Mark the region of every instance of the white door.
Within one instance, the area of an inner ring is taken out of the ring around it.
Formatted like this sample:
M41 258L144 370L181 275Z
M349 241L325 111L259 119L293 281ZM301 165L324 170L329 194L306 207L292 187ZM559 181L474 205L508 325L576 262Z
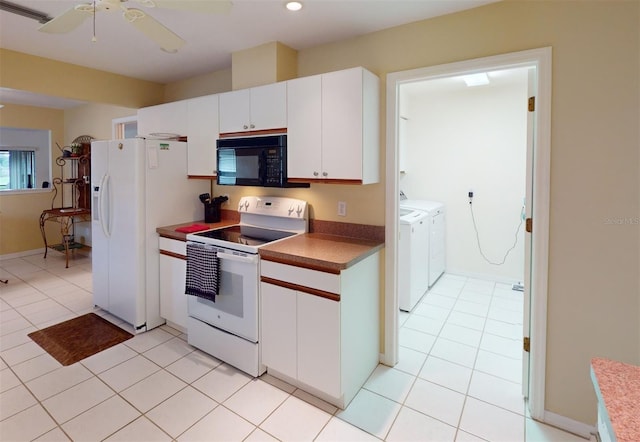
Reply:
M108 193L109 257L109 312L138 328L144 324L146 316L144 299L145 287L144 251L145 247L144 224L144 142L139 139L109 141L107 185Z

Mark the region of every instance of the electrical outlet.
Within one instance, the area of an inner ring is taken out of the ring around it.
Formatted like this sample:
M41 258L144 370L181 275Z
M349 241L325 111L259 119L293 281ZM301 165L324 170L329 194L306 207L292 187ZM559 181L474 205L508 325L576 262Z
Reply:
M346 216L347 205L346 202L342 201L339 201L338 204L338 215L341 216Z

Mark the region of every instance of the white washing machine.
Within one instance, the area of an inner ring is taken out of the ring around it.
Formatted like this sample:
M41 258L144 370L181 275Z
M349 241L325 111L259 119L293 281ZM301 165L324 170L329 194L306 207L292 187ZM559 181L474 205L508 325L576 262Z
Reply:
M428 289L428 272L427 265L428 261L429 223L429 214L419 210L400 208L400 214L398 250L398 289L399 309L405 311L411 311Z
M428 242L427 246L428 252L427 262L428 286L431 287L444 272L446 263L445 248L445 224L446 216L445 207L443 203L435 201L404 199L399 202L400 209L410 209L422 211L428 214Z

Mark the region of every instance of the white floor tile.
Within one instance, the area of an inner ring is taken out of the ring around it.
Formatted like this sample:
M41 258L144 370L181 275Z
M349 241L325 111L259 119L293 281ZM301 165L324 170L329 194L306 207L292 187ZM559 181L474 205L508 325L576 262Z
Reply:
M265 432L259 428L257 428L242 442L278 442L278 440L272 436Z
M188 383L192 383L221 364L219 360L198 350L196 350L188 354L165 368L168 371Z
M121 392L121 396L125 399L141 412L145 413L168 398L187 386L187 384L171 374L163 370L160 370L142 380Z
M415 380L415 376L403 372L387 366L382 365L378 365L364 385L364 388L399 403L403 403L409 392Z
M261 427L266 432L283 441L292 441L313 440L320 432L331 418L330 414L326 413L295 397L291 396L265 420Z
M336 417L332 417L315 440L317 442L334 442L338 441L361 442L371 442L378 441L379 439L368 433Z
M174 438L176 438L195 423L215 408L218 404L207 396L192 387L188 386L147 413L146 416L167 433Z
M156 328L150 331L138 334L131 339L125 341L125 344L134 350L140 353L143 353L173 338L173 335L159 328Z
M16 375L25 383L40 376L53 371L62 367L62 365L54 358L47 353L45 353L40 355L12 367Z
M244 440L256 427L240 417L222 406L218 406L201 420L194 425L178 438L179 442L196 441L211 442L218 441L223 442Z
M510 358L482 350L479 350L475 366L475 370L479 371L499 377L515 383L522 383L522 361Z
M396 369L415 376L419 373L427 357L425 353L414 350L403 346L399 346L399 362L393 367Z
M337 417L381 439L384 439L391 427L402 405L367 390L361 389L356 395L352 401L346 409L337 413Z
M486 316L490 306L468 301L462 299L458 299L452 310L482 317Z
M402 327L399 331L399 340L400 346L406 347L426 354L429 353L436 340L436 336L411 329L412 328Z
M492 305L489 309L487 314L487 318L512 324L523 325L523 316L522 312L515 311L502 308Z
M56 424L53 419L49 416L41 405L37 404L10 417L0 422L0 433L3 441L21 441L32 440L42 435L55 428Z
M13 366L30 359L43 354L47 352L35 342L31 341L1 352L0 355L5 362L10 366Z
M60 427L57 427L37 438L35 441L40 442L56 442L71 441L63 432Z
M481 293L474 291L470 289L464 288L461 292L459 296L459 300L462 300L476 303L484 305L490 305L492 300L492 294Z
M289 395L283 391L259 379L253 379L224 402L224 406L228 408L243 418L255 425L260 425L278 406L284 402ZM260 398L259 402L255 398Z
M111 397L115 394L111 389L97 378L93 377L66 390L42 402L43 405L56 421L61 424L69 420Z
M390 442L401 441L436 441L440 442L453 441L456 433L456 427L447 424L406 407L403 407L385 440Z
M14 331L0 336L0 351L4 351L12 348L32 341L28 334L38 330L27 321L28 326L19 330Z
M444 320L437 319L416 315L412 315L405 323L404 328L408 328L436 336L439 334L444 324Z
M433 292L428 292L422 299L421 303L423 304L435 306L446 309L451 309L456 302L455 298L443 295Z
M123 344L118 344L82 360L80 363L86 367L95 374L101 373L111 368L136 356L137 356L137 352Z
M477 350L476 347L473 347L453 341L442 338L438 338L431 350L430 355L471 368L473 368L475 362Z
M422 369L419 374L419 377L428 381L464 394L466 394L472 373L472 369L467 367L432 356L429 356Z
M114 396L62 425L63 430L75 441L88 440L101 440L109 436L138 418L141 414L119 396Z
M60 368L30 381L26 385L39 400L44 400L78 384L90 378L92 375L87 369L78 363L68 366L64 366Z
M455 441L458 442L486 442L484 441L486 440L476 436L458 429L457 432Z
M123 442L141 441L148 442L158 442L171 441L172 439L169 435L164 432L157 426L144 416L141 416L105 440L112 442L118 441Z
M157 365L142 356L136 356L97 375L114 390L120 392L156 372L161 369Z
M145 352L144 356L151 360L160 366L165 367L192 352L194 348L180 338L175 337Z
M291 395L302 400L331 415L333 415L338 411L337 407L315 396L300 389L296 389Z
M512 324L504 322L491 319L487 319L485 325L484 332L507 338L521 340L523 336L523 328L521 324Z
M0 393L4 392L17 386L21 384L20 379L14 374L10 368L6 368L1 370L0 371Z
M522 339L514 339L506 338L491 334L484 333L480 345L480 349L494 353L514 359L522 359L523 348Z
M19 385L15 387L0 393L0 421L5 419L34 405L38 402L33 395L22 385Z
M466 401L460 423L460 429L464 431L487 440L499 442L502 441L508 442L519 441L523 441L525 436L524 432L525 420L523 416L469 397Z
M415 383L405 402L405 405L415 410L453 426L457 427L463 407L465 399L465 395L427 381L418 378Z
M464 285L464 289L487 295L492 295L495 287L495 282L493 281L477 279L473 278L469 278Z
M447 320L447 324L452 324L457 325L476 330L482 331L485 327L486 318L457 311L452 311Z
M416 315L427 317L439 320L446 320L451 312L451 308L446 308L422 302L416 305L412 313Z
M516 312L522 316L523 310L523 299L514 298L512 299L504 297L495 297L492 301L492 307L497 307L502 309L509 310Z
M473 372L468 394L472 397L522 415L524 414L524 399L522 395L522 387L520 383L515 383L477 371Z
M237 369L226 364L222 364L217 367L196 381L191 385L216 401L222 403L252 379L251 377Z
M480 343L482 332L474 329L448 323L443 326L443 327L440 333L440 337L471 346L477 347Z

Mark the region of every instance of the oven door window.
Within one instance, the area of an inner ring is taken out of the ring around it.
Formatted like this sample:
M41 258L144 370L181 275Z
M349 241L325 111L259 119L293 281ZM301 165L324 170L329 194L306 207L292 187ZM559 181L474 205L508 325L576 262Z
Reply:
M194 296L188 296L188 308L189 316L196 318L220 329L239 336L254 342L258 342L258 255L238 256L219 251L220 263L220 290L214 302Z
M221 185L261 185L263 180L263 172L262 174L263 163L262 159L263 153L263 149L245 148L219 148L217 151L217 162L218 168L217 183Z

